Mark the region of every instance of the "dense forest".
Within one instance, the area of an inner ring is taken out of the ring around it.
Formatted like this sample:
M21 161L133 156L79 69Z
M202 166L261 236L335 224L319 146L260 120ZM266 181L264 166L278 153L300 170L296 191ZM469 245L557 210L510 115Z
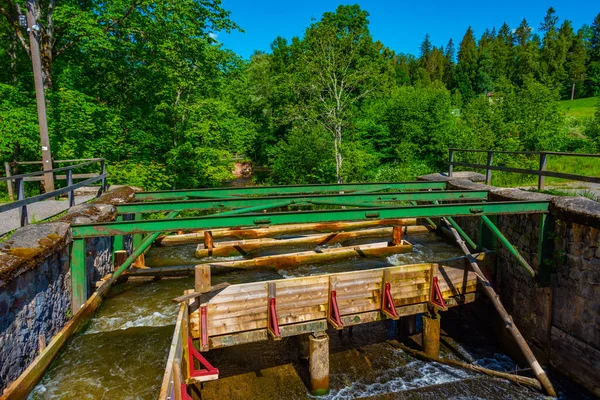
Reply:
M112 183L129 183L150 189L213 186L231 178L232 155L243 155L255 165L270 167L268 182L276 184L400 180L443 168L449 146L505 150L600 151L600 105L593 119L567 118L559 112L557 100L600 96L600 14L590 17L590 24L576 28L567 20L562 21L551 7L536 30L524 19L517 28L503 23L479 33L468 27L461 41L436 48L426 34L418 55L399 54L371 37L368 12L357 5L341 6L313 21L309 21L302 37L274 39L269 53L256 52L246 61L216 42L212 33L241 30L218 0L176 0L156 3L144 0L78 1L36 0L36 7L53 158L103 157L108 160ZM27 32L18 22L25 6L23 1L1 0L0 11L0 161L40 159L39 135Z

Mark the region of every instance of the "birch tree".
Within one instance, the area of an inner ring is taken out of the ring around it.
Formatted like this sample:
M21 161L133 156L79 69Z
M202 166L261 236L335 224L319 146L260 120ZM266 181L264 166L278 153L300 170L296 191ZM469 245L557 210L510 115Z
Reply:
M296 80L296 89L306 102L314 118L332 136L334 147L337 183L343 183L342 169L343 159L342 146L345 133L351 123L352 116L360 101L373 93L381 82L382 70L386 65L383 54L384 48L381 43L373 41L368 28L368 13L356 5L351 6L339 6L335 13L325 13L321 21L315 22L306 30L299 65L299 75Z

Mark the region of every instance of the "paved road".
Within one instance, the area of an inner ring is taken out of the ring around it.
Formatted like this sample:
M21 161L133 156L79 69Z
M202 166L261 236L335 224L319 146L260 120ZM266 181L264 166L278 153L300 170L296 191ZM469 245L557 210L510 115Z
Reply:
M68 209L68 200L64 199L65 200L48 200L32 204L28 206L29 223L46 219L58 214ZM18 209L15 209L0 213L0 236L20 227L20 214ZM75 196L75 203L80 204L96 197L95 195Z

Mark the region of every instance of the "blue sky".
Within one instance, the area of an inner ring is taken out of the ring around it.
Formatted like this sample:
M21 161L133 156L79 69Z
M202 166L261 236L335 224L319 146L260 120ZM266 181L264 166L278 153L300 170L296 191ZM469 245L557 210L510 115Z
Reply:
M402 1L380 0L361 1L303 0L298 1L280 0L222 0L223 7L231 11L231 17L246 33L219 34L218 39L225 46L247 59L255 50L269 51L269 45L278 35L290 39L295 36L301 36L313 17L319 19L325 11L334 11L339 4L358 4L370 14L370 29L374 38L397 52L411 53L417 55L419 46L427 32L430 36L435 46L445 45L452 37L457 47L469 24L473 27L478 38L486 28L500 27L505 20L512 28L516 28L524 17L536 31L548 7L553 6L561 20L570 19L577 30L582 24L590 24L600 11L600 0L545 1L541 0L451 1Z

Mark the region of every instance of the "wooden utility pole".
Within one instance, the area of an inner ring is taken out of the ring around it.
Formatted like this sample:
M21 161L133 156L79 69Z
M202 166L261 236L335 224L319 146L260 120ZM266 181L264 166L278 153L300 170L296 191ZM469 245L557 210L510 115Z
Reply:
M37 35L40 29L36 22L35 13L35 0L27 0L27 22L30 45L30 54L32 62L39 124L42 155L42 162L43 170L46 171L53 169L48 130L46 111L46 107L39 46ZM54 181L52 172L44 174L44 186L45 192L50 192L54 190Z

